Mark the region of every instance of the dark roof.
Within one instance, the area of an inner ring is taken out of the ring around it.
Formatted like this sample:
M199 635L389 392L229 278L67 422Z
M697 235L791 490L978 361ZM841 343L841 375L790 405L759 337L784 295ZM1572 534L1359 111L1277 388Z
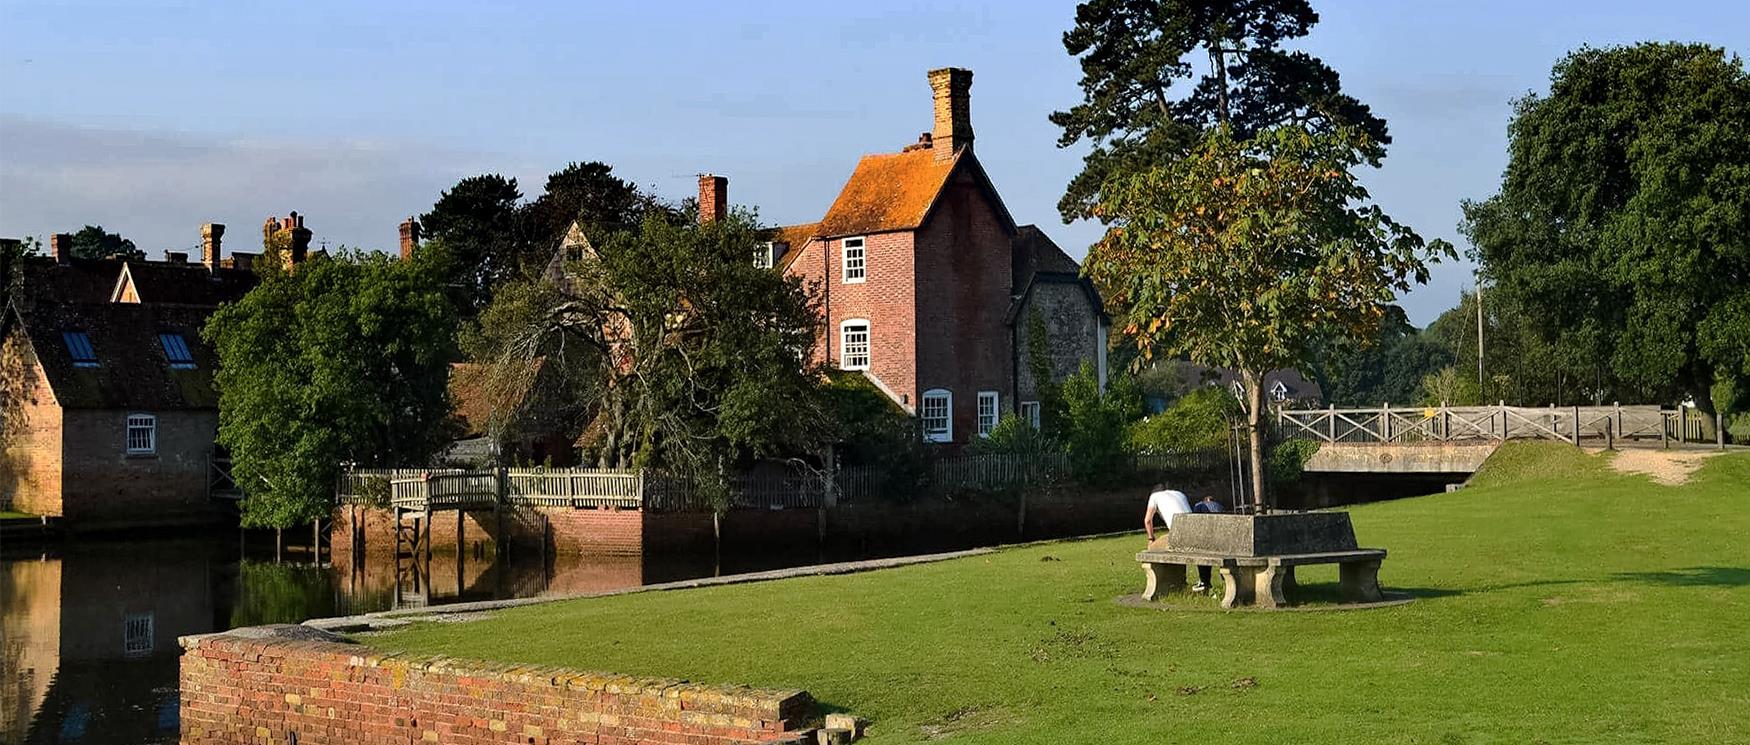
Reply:
M38 303L100 303L109 301L124 262L116 259L93 259L73 258L62 264L51 257L32 256L24 258L20 266L19 298L26 307Z
M94 303L42 303L27 312L14 307L8 311L7 334L22 330L27 336L58 403L67 409L136 409L140 410L217 409L217 397L211 382L216 359L199 335L211 308L191 306L98 302ZM162 333L181 333L194 360L194 369L171 369L159 338ZM97 367L76 367L62 335L67 331L86 332L99 363Z
M1081 276L1080 266L1035 225L1020 226L1012 243L1012 300L1006 315L1006 323L1015 324L1034 284L1041 282L1076 284L1080 286L1097 316L1108 321L1101 297L1091 281Z
M1322 389L1317 382L1306 379L1299 371L1292 369L1280 369L1267 372L1262 380L1266 394L1272 385L1281 382L1287 390L1287 396L1292 399L1306 401L1323 401ZM1182 379L1187 386L1206 384L1218 384L1229 388L1241 378L1233 369L1210 367L1182 361L1174 361L1180 367Z
M918 149L904 152L864 156L819 225L819 234L826 237L916 229L922 225L956 165L967 151L962 151L949 158L938 158L933 149Z
M125 265L125 273L133 282L140 301L146 303L169 303L189 305L216 306L223 303L239 300L260 281L253 271L228 268L209 270L202 264L141 261L127 261Z

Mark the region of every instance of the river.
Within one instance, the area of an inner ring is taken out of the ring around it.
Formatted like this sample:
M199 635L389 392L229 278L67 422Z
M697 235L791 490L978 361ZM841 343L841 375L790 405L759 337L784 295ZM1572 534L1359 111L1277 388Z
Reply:
M726 556L542 556L532 553L500 558L436 556L427 564L389 557L343 566L312 560L307 546L292 546L276 554L271 534L242 536L230 529L204 535L152 541L71 539L27 546L14 541L0 546L0 743L82 743L96 745L176 742L178 733L178 637L245 626L460 601L577 593L861 557L821 556L813 552Z

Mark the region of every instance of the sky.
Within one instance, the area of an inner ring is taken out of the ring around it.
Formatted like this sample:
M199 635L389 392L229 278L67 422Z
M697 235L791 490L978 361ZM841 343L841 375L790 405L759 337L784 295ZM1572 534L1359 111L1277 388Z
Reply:
M258 250L255 232L265 217L299 211L322 244L394 251L399 221L424 212L457 179L489 171L518 178L525 196L537 196L546 175L573 161L603 160L622 177L675 201L695 194L697 173L729 176L731 202L756 209L769 224L812 222L823 214L862 153L896 151L932 125L926 70L949 65L973 69L972 113L977 153L1017 222L1038 224L1075 258L1084 255L1100 226L1062 223L1055 206L1086 148L1060 149L1047 115L1079 101L1079 69L1060 44L1075 12L1070 2L661 2L151 2L0 2L0 236L42 238L94 223L131 238L151 255L198 248L201 223L226 223L228 249ZM1457 230L1462 200L1486 198L1498 188L1513 98L1547 89L1550 67L1570 49L1651 40L1699 41L1750 54L1750 4L1736 1L1526 0L1313 0L1322 22L1299 45L1339 71L1345 89L1387 120L1394 140L1383 168L1362 174L1379 205L1427 238L1444 238L1465 249ZM1462 259L1439 264L1430 283L1401 299L1413 322L1426 325L1471 285L1474 266Z

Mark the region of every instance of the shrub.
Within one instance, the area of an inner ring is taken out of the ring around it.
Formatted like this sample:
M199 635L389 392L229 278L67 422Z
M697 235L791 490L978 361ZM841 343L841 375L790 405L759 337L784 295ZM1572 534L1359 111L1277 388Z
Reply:
M1079 371L1064 381L1062 391L1065 408L1064 446L1069 456L1072 475L1083 484L1106 485L1125 479L1132 467L1128 437L1129 424L1140 417L1142 406L1140 393L1129 378L1121 376L1109 380L1106 390L1102 393L1092 364L1085 361Z
M1303 473L1306 462L1318 451L1320 443L1313 440L1296 438L1285 440L1276 444L1272 449L1266 460L1266 477L1270 483L1277 485L1291 484L1299 481Z
M1049 438L1029 421L1017 415L1011 414L1004 416L985 438L975 441L973 448L978 453L1032 455L1060 452L1060 448L1056 442Z
M1128 437L1131 448L1137 452L1152 454L1170 454L1224 449L1229 445L1231 421L1241 413L1239 402L1225 389L1213 386L1204 386L1185 394L1166 410L1130 425Z

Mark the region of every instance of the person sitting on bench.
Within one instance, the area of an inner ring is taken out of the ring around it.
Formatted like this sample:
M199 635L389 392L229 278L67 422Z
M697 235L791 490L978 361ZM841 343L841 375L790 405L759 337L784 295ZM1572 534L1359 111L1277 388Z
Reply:
M1208 513L1213 514L1225 512L1225 507L1211 495L1206 494L1200 501L1192 505L1191 511L1198 513ZM1194 592L1202 592L1207 590L1211 587L1212 567L1205 565L1198 565L1199 581L1193 589Z

